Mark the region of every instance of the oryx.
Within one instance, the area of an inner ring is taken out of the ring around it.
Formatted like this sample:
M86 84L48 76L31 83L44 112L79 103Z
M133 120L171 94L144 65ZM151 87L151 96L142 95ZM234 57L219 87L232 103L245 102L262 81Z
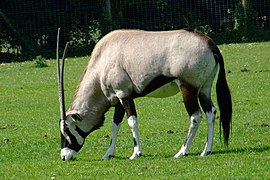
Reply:
M110 146L103 158L105 160L114 156L116 139L121 123L125 113L127 114L128 120L134 140L134 151L130 160L142 155L142 148L140 143L136 110L134 102L134 98L146 96L157 89L172 87L169 83L175 80L179 82L181 89L185 106L190 118L190 125L187 137L179 151L174 157L180 157L186 155L193 139L199 126L202 114L200 106L206 115L208 126L208 134L206 144L201 156L205 156L212 152L212 147L214 132L214 123L216 110L211 99L211 90L214 79L219 68L218 78L216 86L217 98L220 111L220 120L223 131L225 145L228 145L232 112L232 107L231 96L226 79L226 75L223 58L218 48L210 38L195 30L179 30L155 32L136 30L117 30L108 34L97 43L93 51L88 65L80 81L72 105L65 114L63 80L63 63L61 73L57 49L59 89L61 115L60 124L62 146L61 155L62 160L75 159L78 151L82 148L86 137L93 131L101 127L104 121L104 115L111 106L115 108L112 124L112 137ZM171 90L161 91L163 97L179 92L176 85Z

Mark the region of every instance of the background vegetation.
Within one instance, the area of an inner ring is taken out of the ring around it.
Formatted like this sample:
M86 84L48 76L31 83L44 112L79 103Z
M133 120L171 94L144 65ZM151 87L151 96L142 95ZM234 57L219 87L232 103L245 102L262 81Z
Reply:
M101 160L109 145L111 133L110 123L112 118L113 108L106 115L106 120L103 128L90 134L83 148L80 152L76 161L64 162L60 160L60 138L58 122L59 116L55 61L51 60L45 61L36 56L36 60L44 63L48 66L40 69L35 62L29 62L0 64L0 175L0 179L117 179L235 179L268 179L270 175L270 111L269 107L270 71L270 42L260 43L232 44L219 46L224 56L226 66L228 82L231 90L233 102L233 123L231 139L229 149L224 148L219 140L219 120L215 122L214 153L204 158L198 157L205 144L207 124L204 118L190 150L189 156L178 159L172 159L173 155L178 151L186 136L189 123L188 116L182 103L180 94L166 99L155 99L147 98L135 99L138 111L140 133L143 147L143 157L132 161L128 159L132 152L133 145L132 136L126 121L122 126L117 143L116 157L108 161ZM66 62L65 84L67 105L71 103L77 84L86 65L89 57L69 58ZM214 102L217 106L215 93L213 93Z
M57 27L61 28L62 48L67 40L72 44L72 48L69 52L69 56L81 56L90 55L92 49L95 44L102 36L115 29L124 28L151 30L167 30L185 28L195 28L214 38L218 44L236 42L244 42L265 41L270 40L270 4L269 0L197 0L90 0L70 0L66 1L62 0L58 1L50 0L0 0L0 62L22 61L36 58L36 56L41 55L46 59L55 57L55 46Z

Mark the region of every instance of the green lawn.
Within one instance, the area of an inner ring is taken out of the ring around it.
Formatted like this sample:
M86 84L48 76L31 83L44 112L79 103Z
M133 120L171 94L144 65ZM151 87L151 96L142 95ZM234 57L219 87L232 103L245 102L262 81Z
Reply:
M214 140L213 154L204 158L198 157L203 149L207 134L206 130L207 126L205 118L203 120L189 152L189 156L177 159L172 158L178 151L186 136L189 123L188 116L182 103L180 94L166 99L156 99L146 98L136 99L141 139L143 150L143 157L132 161L128 159L133 151L133 143L132 136L126 121L122 125L117 143L116 157L108 161L101 160L110 143L112 108L106 115L106 120L103 128L90 134L83 148L80 152L76 161L64 162L60 160L60 136L58 124L59 118L59 111L57 89L55 60L47 61L48 67L44 68L37 68L34 62L0 64L0 179L117 179L139 179L143 178L152 179L211 179L269 179L270 174L270 47L270 42L260 43L241 44L219 45L225 60L228 82L231 90L233 102L233 126L229 149L224 148L219 139L219 120L215 124L216 129ZM88 57L70 59L66 60L65 81L66 105L68 106L71 102L79 79L87 63ZM213 90L213 100L217 107L215 91Z

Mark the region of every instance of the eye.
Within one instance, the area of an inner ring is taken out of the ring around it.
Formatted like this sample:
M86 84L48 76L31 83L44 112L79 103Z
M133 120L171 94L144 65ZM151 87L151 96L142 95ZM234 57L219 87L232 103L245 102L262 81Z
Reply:
M74 122L75 120L75 122L78 121L82 121L82 120L81 116L77 113L76 114L72 114L71 116Z

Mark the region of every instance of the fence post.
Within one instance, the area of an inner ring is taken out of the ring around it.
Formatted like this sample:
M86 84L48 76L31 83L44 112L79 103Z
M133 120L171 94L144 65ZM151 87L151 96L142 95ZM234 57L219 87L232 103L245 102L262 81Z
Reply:
M247 32L247 20L248 16L247 18L247 12L248 8L247 7L247 2L248 4L247 0L241 0L242 6L244 13L244 30L246 34Z
M109 24L109 31L112 31L112 19L111 8L111 4L110 0L106 0L106 8Z

